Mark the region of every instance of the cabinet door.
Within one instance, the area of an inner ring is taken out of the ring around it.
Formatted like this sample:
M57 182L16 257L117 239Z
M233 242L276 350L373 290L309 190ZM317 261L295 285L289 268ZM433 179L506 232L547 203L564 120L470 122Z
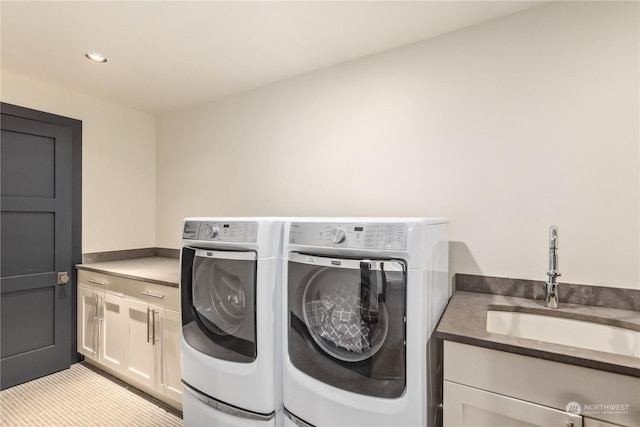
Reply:
M182 388L181 375L180 352L180 331L181 325L180 316L177 311L168 309L159 311L156 321L159 321L159 329L161 348L160 373L160 384L161 392L168 397L178 402L182 402Z
M536 426L543 427L566 427L570 425L574 427L582 427L582 417L562 411L474 388L447 381L444 381L444 426L502 427L532 427Z
M107 293L101 293L100 298L101 302L100 325L100 362L105 365L119 372L123 370L124 363L125 323L125 317L124 298Z
M125 352L124 373L132 379L142 384L151 388L155 387L155 347L152 337L152 309L147 303L125 298L123 304L125 311L125 340L124 344Z
M97 296L90 287L79 286L77 300L77 351L87 357L94 360L98 359L98 344L97 323L98 315Z

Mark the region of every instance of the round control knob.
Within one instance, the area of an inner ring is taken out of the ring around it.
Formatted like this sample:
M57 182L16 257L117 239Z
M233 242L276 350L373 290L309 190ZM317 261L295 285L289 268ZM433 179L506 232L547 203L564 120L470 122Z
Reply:
M204 230L204 233L207 238L212 238L216 236L218 231L217 227L211 225L207 225Z
M346 235L343 229L337 228L334 233L332 239L333 244L338 244L344 242L346 238Z

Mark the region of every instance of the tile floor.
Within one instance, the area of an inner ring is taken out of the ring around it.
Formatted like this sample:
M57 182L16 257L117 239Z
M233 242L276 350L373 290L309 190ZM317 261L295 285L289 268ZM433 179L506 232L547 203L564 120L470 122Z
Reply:
M71 427L78 426L125 426L129 427L144 426L155 426L170 427L183 425L181 413L148 395L112 376L101 371L87 363L82 362L73 365L69 369L0 391L0 426L44 426L48 427L59 426Z

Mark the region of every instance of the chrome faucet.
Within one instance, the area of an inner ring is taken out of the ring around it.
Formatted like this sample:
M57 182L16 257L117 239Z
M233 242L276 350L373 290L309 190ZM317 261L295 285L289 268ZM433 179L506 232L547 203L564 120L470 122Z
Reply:
M545 285L545 299L546 307L551 308L558 308L559 302L559 291L558 286L560 285L556 282L556 278L561 275L558 271L558 257L557 253L558 247L558 229L555 225L551 225L549 232L549 270L547 274L549 278Z

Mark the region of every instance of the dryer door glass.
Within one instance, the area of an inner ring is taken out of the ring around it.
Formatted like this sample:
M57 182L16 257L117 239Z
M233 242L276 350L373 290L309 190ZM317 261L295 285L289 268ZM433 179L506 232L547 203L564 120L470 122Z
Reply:
M403 393L405 386L405 298L406 264L403 260L380 259L356 260L319 257L295 253L291 254L288 267L289 341L289 353L292 363L299 369L311 376L331 385L362 394L384 397L398 397Z
M255 251L224 251L192 248L191 257L190 273L182 273L182 284L183 334L187 343L198 350L216 358L240 362L249 362L255 359L256 352L255 345L256 340L255 319L255 294L257 257ZM183 269L185 262L185 249L183 249Z

